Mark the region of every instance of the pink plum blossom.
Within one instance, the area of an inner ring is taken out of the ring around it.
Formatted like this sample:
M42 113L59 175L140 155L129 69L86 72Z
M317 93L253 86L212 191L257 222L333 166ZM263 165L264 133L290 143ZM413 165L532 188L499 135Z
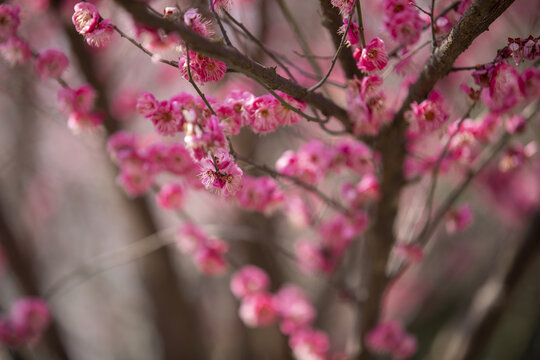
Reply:
M371 72L377 69L381 70L385 68L387 64L387 56L384 43L380 38L373 38L364 49L357 48L354 54L355 59L358 61L357 66L359 69L365 72Z
M311 329L305 329L292 334L289 340L289 344L292 350L294 355L297 360L323 360L327 359L330 345L328 337L324 332Z
M280 289L274 298L278 314L280 318L280 329L285 334L293 334L302 329L309 328L316 315L315 309L309 301L303 291L298 287L294 285L286 285Z
M227 269L227 263L224 257L228 250L228 245L218 239L212 238L207 238L195 251L194 260L200 271L205 275L216 276L222 275Z
M242 187L242 178L243 172L233 160L229 153L224 150L218 150L216 153L206 157L200 161L200 169L199 176L203 185L206 189L211 190L225 197L229 197L235 194Z
M15 34L20 24L20 18L19 16L20 10L19 6L15 6L10 4L0 4L0 44L6 41Z
M36 60L36 69L38 73L42 79L53 78L57 78L61 76L68 66L69 61L65 54L58 50L53 49L49 49L44 51L39 54Z
M473 218L473 213L470 205L466 204L454 210L450 211L447 215L446 225L446 229L449 234L452 234L458 231L461 231L468 227L471 223Z
M74 13L72 17L72 21L75 26L76 31L82 35L88 34L94 30L98 24L100 17L97 8L92 3L86 2L79 2L74 7Z
M0 44L0 53L9 64L13 66L16 65L21 65L27 62L32 56L32 52L28 44L28 43L16 36L12 36L5 42Z
M160 191L156 196L157 204L163 209L168 210L172 210L177 209L182 207L184 202L184 187L178 183L167 183L161 187Z
M110 20L107 19L102 21L96 26L94 30L87 34L86 35L86 41L89 46L96 48L103 48L109 45L112 41L114 34L115 34L113 26L111 24Z
M234 274L231 280L230 287L232 292L237 298L241 298L266 291L269 288L270 280L265 271L258 267L251 265L243 267Z
M238 312L240 319L249 327L264 327L273 324L276 320L277 316L274 298L271 294L265 293L254 293L256 294L249 295L243 298Z

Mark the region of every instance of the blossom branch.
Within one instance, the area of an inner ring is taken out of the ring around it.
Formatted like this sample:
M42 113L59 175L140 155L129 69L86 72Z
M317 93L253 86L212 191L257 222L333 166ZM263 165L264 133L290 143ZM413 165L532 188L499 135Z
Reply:
M277 74L274 69L265 67L250 59L233 48L223 46L222 44L209 40L199 35L183 24L176 24L161 18L149 11L145 5L138 2L134 2L126 0L114 0L119 4L134 17L135 20L148 26L155 28L160 28L168 32L175 32L180 35L187 44L195 51L203 55L212 57L224 62L228 67L237 71L251 78L264 83L270 88L280 90L298 99L302 100L318 109L326 116L333 116L340 120L345 126L350 126L350 122L346 110L339 106L329 99L319 93L313 92L308 92L307 89Z

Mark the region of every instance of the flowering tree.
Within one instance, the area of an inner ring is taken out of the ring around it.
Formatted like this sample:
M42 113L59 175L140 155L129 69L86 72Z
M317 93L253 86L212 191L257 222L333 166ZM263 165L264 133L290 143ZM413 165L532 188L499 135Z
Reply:
M31 125L2 125L4 134L16 133L17 170L2 185L0 213L0 268L14 280L5 299L0 320L0 342L15 359L38 353L41 358L104 358L229 359L233 358L358 359L392 358L479 359L498 329L520 282L533 270L539 247L540 166L534 141L540 94L538 1L513 0L411 1L322 0L300 3L285 0L139 1L11 0L0 3L0 53L6 85L2 90L16 104L4 112L10 123L25 119ZM155 327L154 343L136 354L124 348L98 355L71 340L65 307L57 304L75 286L84 287L93 276L136 262L145 300L150 316L139 323ZM55 172L76 163L74 177L87 178L110 171L105 164L115 164L117 186L126 194L109 209L116 188L95 184L96 194L85 199L100 203L99 215L74 216L84 208L75 196L80 192L49 191L35 164L30 173L22 164L37 163L44 147L28 152L29 140L38 130L28 118L66 119L70 137L60 136L66 125L50 130L51 149L57 149ZM65 230L108 238L99 256L84 256L69 269L62 269L61 247L47 246L41 241L54 225L75 216ZM74 141L89 145L85 156L106 150L111 161L77 157L61 141ZM496 252L486 238L499 238L507 232L504 255ZM141 238L120 246L112 241L113 234ZM460 287L477 270L486 267L485 276ZM212 291L199 289L216 276ZM511 27L509 23L518 16L524 25ZM453 310L448 297L460 298ZM442 282L451 289L447 292L437 289ZM115 226L125 216L125 229ZM59 203L71 204L61 212ZM524 358L534 358L534 348Z

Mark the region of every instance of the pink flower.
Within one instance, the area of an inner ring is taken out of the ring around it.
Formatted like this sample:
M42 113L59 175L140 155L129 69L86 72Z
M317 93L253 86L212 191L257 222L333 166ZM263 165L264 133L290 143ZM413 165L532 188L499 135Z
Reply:
M188 151L183 145L179 144L174 144L169 147L164 160L165 169L170 172L179 175L183 175L189 172L195 168L195 164L194 164Z
M358 61L357 66L360 70L367 72L371 72L377 69L381 70L385 68L387 64L387 56L384 43L380 38L373 38L367 45L364 49L360 50L361 49L357 48L354 54L355 59Z
M472 221L473 217L473 213L471 207L468 205L464 205L456 209L451 211L447 214L446 227L447 232L450 234L463 230L469 226Z
M250 295L243 298L239 310L239 318L249 327L261 327L270 325L274 323L276 319L276 310L274 300L272 295L267 293L257 293Z
M305 329L292 334L289 340L289 344L296 359L301 360L326 360L327 358L330 345L328 337L324 332L311 329Z
M278 314L281 319L280 326L281 331L285 334L293 334L301 330L309 327L313 321L316 315L315 309L306 297L302 290L298 287L294 285L286 285L280 289L274 298Z
M228 11L230 8L231 4L231 0L212 0L215 12L219 12L224 10Z
M418 263L422 261L424 257L423 249L420 245L416 244L405 244L401 243L394 246L394 251L399 255L406 260L411 263Z
M362 142L351 139L346 139L341 141L334 146L335 150L335 156L332 162L332 167L340 166L342 165L360 174L369 173L373 172L374 169L373 156L370 148Z
M182 130L182 125L181 118L174 112L170 102L168 101L161 101L158 105L156 109L150 116L152 122L157 133L161 135L167 135L171 136Z
M398 43L407 45L411 45L417 42L420 38L421 30L424 26L424 22L419 15L419 11L411 5L408 5L410 1L396 0L385 0L385 11L384 26L394 40Z
M20 334L24 334L25 340L30 342L34 342L38 340L43 332L48 326L50 322L50 312L46 303L42 300L38 298L23 298L16 301L12 306L10 310L9 319L14 328L17 329Z
M125 131L118 131L109 137L107 144L107 150L110 156L116 164L121 164L124 160L135 155L136 157L138 139L136 135L132 133Z
M255 98L250 92L238 90L233 90L228 93L223 103L223 104L231 107L239 121L242 126L246 126L251 124L251 120L247 107Z
M354 4L354 0L331 0L331 4L335 7L339 8L341 14L345 16L349 15L352 10Z
M526 126L526 122L523 116L519 115L515 115L507 119L506 123L505 123L507 131L511 134L520 133L524 131Z
M276 112L281 106L279 102L272 96L267 94L254 99L254 100L247 105L247 109L250 119L250 124L255 133L267 133L276 130L279 124L278 120L276 116Z
M366 335L366 344L368 348L375 352L392 355L397 359L407 359L415 353L417 348L416 339L407 333L399 322L395 321L388 321L379 324Z
M296 243L295 248L298 264L301 270L308 274L312 274L318 272L331 273L334 269L335 264L330 249L324 249L321 245L309 240L301 240Z
M15 34L20 23L20 19L19 15L20 7L8 4L0 4L0 43L4 42Z
M214 154L201 159L199 176L206 189L211 190L225 197L229 197L235 194L241 188L243 172L233 160L228 152L224 150L219 150Z
M196 8L189 8L184 14L184 23L194 31L198 33L204 37L208 37L214 34L209 28L210 23L208 21L204 21ZM190 53L190 58L192 58L191 51Z
M199 246L195 252L194 259L197 266L202 273L206 275L216 276L221 275L227 270L227 264L223 255L228 251L228 246L220 240L213 238L209 238L200 246Z
M237 298L241 298L266 291L270 285L270 280L266 272L258 267L251 265L245 266L236 272L231 279L230 287L232 292Z
M177 183L168 183L163 185L160 190L156 197L157 202L160 207L166 210L172 210L176 209L181 208L184 202L184 187Z
M179 228L177 232L177 245L179 249L182 253L189 254L193 254L198 248L203 246L207 239L207 235L199 228L195 225L190 223L183 223Z
M218 82L223 78L226 72L227 68L225 64L219 60L204 56L193 51L189 51L189 61L191 73L191 76L194 82L202 84L209 82ZM186 51L178 61L178 66L184 79L189 80L188 65Z
M349 27L349 29L346 36L347 45L349 46L358 44L360 40L360 36L359 27L357 23L353 21L352 21ZM343 24L339 29L338 34L343 35L344 34L347 28L349 21L348 17L343 19Z
M44 51L39 54L36 60L36 69L38 73L42 79L52 78L56 78L60 77L67 67L69 63L69 60L63 52L54 49L50 49Z
M250 210L259 211L265 213L270 212L278 206L284 201L284 195L275 180L269 177L262 177L256 178L245 176L243 180L243 185L241 190L236 195L238 202L243 208Z
M540 98L540 70L532 67L523 71L521 78L522 78L524 88L523 88L526 98L531 100Z
M96 26L94 30L86 34L86 41L89 46L96 48L102 48L108 46L111 42L113 38L114 34L114 29L111 24L110 20L107 19L102 21Z
M423 101L419 104L415 102L411 104L412 111L409 115L409 120L414 127L414 130L419 133L431 132L439 128L449 117L442 95L436 91L432 91L428 99Z
M148 190L151 186L153 182L153 175L145 171L140 167L123 167L120 173L117 178L117 183L124 188L127 194L134 197L141 195Z
M302 116L294 111L289 107L282 105L280 102L279 105L274 103L274 110L276 119L279 125L290 125L294 124L298 122L302 119ZM276 89L276 93L287 103L293 108L297 109L303 112L307 107L306 103L295 98Z
M223 131L223 127L219 120L216 116L211 115L205 122L202 127L188 122L185 128L186 135L184 139L186 146L191 152L193 158L198 161L204 158L210 152L220 149L225 149L227 145L227 141Z
M79 2L74 7L74 13L72 17L72 21L75 26L77 32L82 35L88 34L94 30L98 24L100 17L97 8L93 4L86 2Z
M16 36L11 36L6 42L0 45L0 53L6 60L12 66L16 65L20 65L25 64L27 60L31 58L32 52L28 44Z
M103 122L103 116L100 114L92 113L76 112L72 112L69 117L67 123L68 128L75 134L79 134L85 132L92 132L100 128Z
M94 90L91 86L86 84L76 89L66 88L61 88L58 92L58 100L62 111L68 114L74 112L87 113L91 111L94 105L96 95Z
M524 85L522 80L517 71L512 67L503 62L494 67L493 74L489 83L489 88L484 88L482 91L482 99L491 110L496 112L500 112L508 110L515 106L521 98L524 92Z
M156 112L159 106L159 102L155 98L153 94L145 92L140 95L137 100L136 107L137 111L144 117L149 118Z

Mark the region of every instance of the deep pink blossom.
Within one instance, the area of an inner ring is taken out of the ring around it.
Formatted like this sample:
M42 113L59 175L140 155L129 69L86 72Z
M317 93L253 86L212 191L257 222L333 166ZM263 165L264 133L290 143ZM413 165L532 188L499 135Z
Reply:
M16 329L21 329L24 334L27 341L34 342L38 340L43 332L49 325L51 316L47 304L42 300L38 298L21 298L12 305L9 316L11 322Z
M443 96L438 91L432 91L428 99L424 100L419 104L415 102L411 104L412 112L408 114L410 123L413 127L413 131L420 133L431 132L438 129L448 120L449 116Z
M227 69L225 63L213 58L207 57L190 50L189 53L189 61L192 79L197 83L203 84L207 82L219 82L224 76ZM185 51L178 62L178 66L184 79L189 80L188 64L186 52Z
M209 28L210 22L203 19L196 8L189 8L184 14L184 23L194 31L200 34L201 36L206 37L213 35L213 31ZM191 52L189 57L192 57Z
M270 284L270 280L265 271L260 268L253 265L243 267L234 274L231 280L230 287L232 292L237 298L241 298L266 291Z
M96 130L101 127L103 121L103 117L101 114L88 112L72 112L69 117L67 123L68 128L75 134L79 134L83 132L91 132Z
M20 19L19 15L20 7L8 4L0 4L0 43L7 41L11 37L15 34L20 24Z
M385 68L387 64L387 56L384 43L380 38L373 38L364 49L357 48L354 54L354 56L357 61L357 67L361 70L367 72L371 72L377 69L381 70Z
M36 60L36 69L38 73L42 79L53 78L57 78L61 76L68 66L69 61L65 54L58 50L53 49L49 49L44 51L39 54Z
M395 321L388 321L379 324L366 335L366 344L368 348L375 352L383 354L391 354L397 359L406 359L415 354L417 348L416 339L407 333L399 322Z
M153 175L145 171L144 171L142 167L123 167L120 173L117 178L117 183L124 188L127 194L134 197L141 195L148 190L151 186L153 182Z
M58 92L58 99L61 110L67 114L69 114L73 112L86 113L90 112L94 106L94 103L96 96L94 89L89 85L85 84L76 89L66 88L61 88Z
M137 101L136 106L137 111L143 116L149 118L158 110L159 103L156 99L153 94L145 92L140 95Z
M82 35L88 34L94 30L98 24L100 17L97 9L92 3L86 2L79 2L74 7L74 13L72 17L72 21L75 26L76 31Z
M339 8L341 14L345 16L349 15L352 10L354 4L354 0L331 0L331 4L335 7Z
M182 124L181 119L173 110L172 104L168 101L160 101L156 109L150 116L152 122L157 133L161 135L167 135L171 136L182 130Z
M360 36L359 27L357 23L353 21L352 21L349 27L346 37L346 41L348 46L350 46L358 44L360 40ZM343 21L343 25L339 28L338 34L343 35L347 29L348 23L349 23L349 19L344 17Z
M374 167L373 156L370 148L362 142L351 139L345 139L335 144L335 155L332 161L332 167L344 166L360 174L369 173L373 172Z
M256 98L248 104L246 106L250 119L250 124L255 133L265 133L274 131L278 127L279 123L277 117L277 111L281 106L277 100L271 95L267 94Z
M170 172L179 175L183 175L189 172L195 168L195 165L192 160L188 150L184 146L180 144L172 144L168 149L165 156L165 162L164 160L165 169Z
M275 104L274 109L275 113L274 114L279 125L289 125L294 124L298 122L302 119L302 116L290 108L290 107L280 104ZM277 94L287 103L292 107L302 112L304 112L307 106L306 103L278 90L276 90L276 94Z

